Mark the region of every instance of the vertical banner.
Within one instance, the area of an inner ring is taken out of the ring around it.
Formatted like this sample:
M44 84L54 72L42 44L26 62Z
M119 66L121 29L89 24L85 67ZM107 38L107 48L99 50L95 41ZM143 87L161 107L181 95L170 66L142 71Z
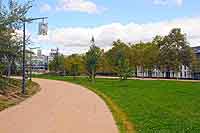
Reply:
M43 22L39 22L39 35L47 35L48 33L48 23Z

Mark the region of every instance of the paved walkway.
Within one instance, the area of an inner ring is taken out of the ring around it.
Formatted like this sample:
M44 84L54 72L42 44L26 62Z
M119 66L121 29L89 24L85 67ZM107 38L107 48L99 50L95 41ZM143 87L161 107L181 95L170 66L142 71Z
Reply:
M82 87L68 83L60 81L53 81L41 79L34 79L35 82L39 83L42 89L39 93L16 106L10 108L0 113L0 133L118 133L118 131L114 121L111 113L105 104L98 96L86 89Z

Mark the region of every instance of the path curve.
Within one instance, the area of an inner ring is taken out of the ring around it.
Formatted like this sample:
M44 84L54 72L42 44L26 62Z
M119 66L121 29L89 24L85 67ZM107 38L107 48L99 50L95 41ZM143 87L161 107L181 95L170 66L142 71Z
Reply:
M18 105L10 108L1 112L0 113L0 133L118 133L118 130L111 113L104 102L97 95L90 91L80 86L61 81L56 81L41 79L34 79L35 82L39 83L42 88L40 92L31 98L30 98Z

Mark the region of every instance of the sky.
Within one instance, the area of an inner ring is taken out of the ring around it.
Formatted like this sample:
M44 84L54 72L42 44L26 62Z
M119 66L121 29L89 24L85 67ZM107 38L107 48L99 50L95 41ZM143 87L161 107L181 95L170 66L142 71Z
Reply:
M67 55L75 53L84 53L89 49L92 36L94 36L97 46L106 50L112 47L112 42L120 38L123 41L132 43L142 41L151 41L155 35L167 35L172 28L182 28L182 32L186 33L188 41L192 47L200 45L200 1L198 0L122 0L51 0L34 0L33 6L28 15L30 17L48 17L47 23L48 21L49 30L47 36L38 36L38 21L28 24L27 30L31 36L33 42L32 47L37 46L41 47L41 48L46 55L52 48L59 48L61 52Z

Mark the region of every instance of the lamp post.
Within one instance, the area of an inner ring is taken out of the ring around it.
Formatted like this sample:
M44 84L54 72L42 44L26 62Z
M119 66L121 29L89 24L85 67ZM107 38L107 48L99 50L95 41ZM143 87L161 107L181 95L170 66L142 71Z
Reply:
M22 63L22 94L25 94L26 88L26 76L25 72L26 72L25 60L25 56L26 52L25 53L26 47L26 24L27 22L31 22L37 20L43 20L43 21L49 17L39 17L41 18L37 18L25 19L21 19L21 20L23 24L23 48Z
M30 68L29 72L30 70L30 75L29 80L32 81L32 50L41 48L39 47L33 47L35 48L30 48Z
M25 48L26 42L26 32L25 34L26 30L26 23L24 20L23 25L23 48L22 63L22 93L25 94L25 86L26 88L25 83L26 78L25 80L26 77L25 76L25 70L26 72L25 65L25 52L26 46Z

